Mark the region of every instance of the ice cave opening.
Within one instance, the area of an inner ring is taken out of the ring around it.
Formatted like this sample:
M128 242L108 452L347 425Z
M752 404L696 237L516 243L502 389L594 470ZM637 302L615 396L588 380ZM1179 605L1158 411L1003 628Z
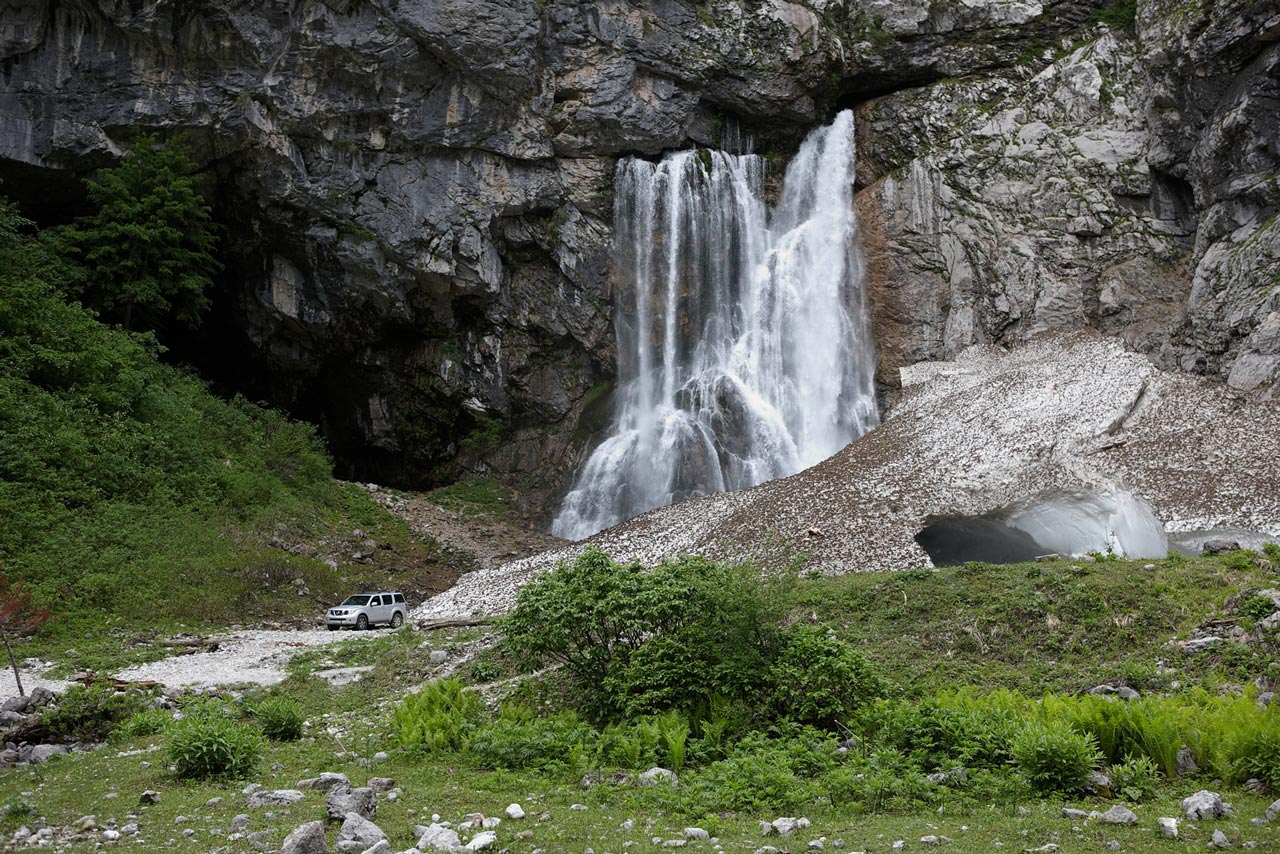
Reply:
M1091 552L1112 553L1131 558L1164 557L1170 544L1163 526L1147 502L1129 492L1117 492L1044 495L979 515L954 514L928 517L926 526L914 537L936 566L957 565L972 561L1008 563L1027 561L1046 554L1079 555Z

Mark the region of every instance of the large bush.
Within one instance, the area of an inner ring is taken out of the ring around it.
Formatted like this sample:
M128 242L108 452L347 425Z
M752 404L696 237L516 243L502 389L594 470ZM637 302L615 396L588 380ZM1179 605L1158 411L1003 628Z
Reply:
M1023 775L1038 792L1078 793L1086 785L1090 772L1097 767L1102 757L1093 736L1079 733L1064 722L1033 722L1026 726L1013 742L1012 749L1013 758Z
M772 705L778 716L800 723L831 727L884 693L884 686L867 659L850 645L836 638L833 632L823 626L805 625L791 630L770 671Z
M55 705L44 710L39 719L39 726L47 738L56 741L100 741L106 739L122 723L144 708L146 703L140 693L129 691L116 691L113 685L99 682L89 685L72 685L59 695Z
M558 661L581 689L584 711L598 719L634 717L668 709L691 710L714 696L732 697L756 696L766 688L769 668L781 640L780 619L787 606L788 578L763 579L754 568L730 566L692 557L663 562L648 572L637 563L619 564L597 549L590 549L520 591L515 608L502 624L504 648L529 666Z
M223 778L241 778L250 774L264 753L265 745L262 735L253 727L239 721L230 715L212 712L189 714L170 728L166 752L167 759L173 765L177 776L184 779Z

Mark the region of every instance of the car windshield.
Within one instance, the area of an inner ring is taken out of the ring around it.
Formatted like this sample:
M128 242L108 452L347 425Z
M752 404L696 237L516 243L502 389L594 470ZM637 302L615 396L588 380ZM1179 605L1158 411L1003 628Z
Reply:
M344 606L363 606L368 604L370 597L366 595L354 595L349 597L341 603Z

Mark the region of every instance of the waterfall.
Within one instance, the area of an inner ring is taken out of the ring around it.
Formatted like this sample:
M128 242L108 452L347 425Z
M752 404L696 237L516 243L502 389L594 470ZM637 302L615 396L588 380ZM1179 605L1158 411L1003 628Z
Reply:
M577 540L652 508L716 491L740 489L802 470L828 457L875 425L874 354L867 321L863 260L856 243L857 222L853 212L854 130L852 113L846 111L807 138L786 170L780 202L771 213L764 203L765 163L761 157L704 150L674 152L657 163L634 159L620 161L615 178L615 317L619 374L611 432L583 465L551 528L555 534Z

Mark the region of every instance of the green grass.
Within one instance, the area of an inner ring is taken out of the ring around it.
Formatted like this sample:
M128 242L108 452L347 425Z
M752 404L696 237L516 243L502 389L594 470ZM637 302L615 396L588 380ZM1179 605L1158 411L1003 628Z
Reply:
M1148 560L1088 563L1064 559L1041 563L955 567L890 574L857 574L801 580L797 610L838 626L842 637L864 650L889 681L921 694L967 684L1014 688L1033 694L1048 690L1076 692L1109 680L1120 680L1141 690L1167 688L1172 680L1241 683L1262 675L1279 676L1275 647L1247 649L1234 644L1194 657L1184 657L1165 645L1214 616L1224 616L1228 598L1244 590L1255 590L1278 583L1269 573L1222 558L1199 558L1182 561ZM1156 674L1154 665L1160 659L1179 672Z
M427 493L428 500L443 507L472 516L482 516L501 517L508 513L515 495L514 491L493 480L471 477Z

